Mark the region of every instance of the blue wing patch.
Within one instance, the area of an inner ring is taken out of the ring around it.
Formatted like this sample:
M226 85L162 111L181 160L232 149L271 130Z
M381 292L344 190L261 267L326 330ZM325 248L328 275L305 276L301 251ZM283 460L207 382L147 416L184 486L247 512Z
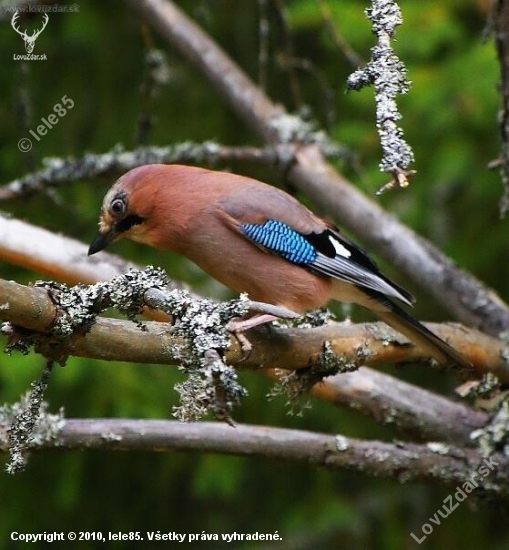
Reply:
M413 296L407 291L391 281L380 272L375 264L360 248L336 232L328 229L320 233L301 234L283 222L275 220L269 220L261 224L241 224L241 230L245 236L261 247L295 264L306 268L317 274L349 283L358 287L388 296L394 297L411 306L414 301Z
M300 265L308 265L314 262L317 256L317 252L314 246L310 243L299 233L286 224L275 220L269 220L262 224L242 224L241 228L245 236L264 248L281 256L293 263Z

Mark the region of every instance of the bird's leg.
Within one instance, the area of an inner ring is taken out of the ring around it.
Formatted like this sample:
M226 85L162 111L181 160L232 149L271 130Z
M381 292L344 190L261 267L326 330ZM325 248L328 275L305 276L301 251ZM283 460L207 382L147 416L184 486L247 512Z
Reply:
M244 354L244 360L248 357L252 349L252 345L248 339L244 334L245 331L255 327L272 321L278 319L278 317L270 314L259 314L247 319L237 318L230 321L226 327L237 339Z
M249 318L245 319L239 318L231 320L228 324L227 327L228 330L234 333L239 333L244 332L262 324L265 324L280 318L276 316L269 314L261 314L259 315L255 315Z
M257 326L268 323L281 318L288 319L294 319L300 317L297 313L282 307L260 302L248 301L249 310L259 313L247 318L237 318L233 319L227 324L226 328L238 339L246 359L253 347L247 338L243 333Z

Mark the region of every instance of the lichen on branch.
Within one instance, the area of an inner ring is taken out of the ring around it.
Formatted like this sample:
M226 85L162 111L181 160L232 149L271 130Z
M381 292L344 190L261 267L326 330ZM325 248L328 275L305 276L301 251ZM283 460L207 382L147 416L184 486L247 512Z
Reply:
M359 90L369 85L373 85L375 89L376 113L376 123L383 154L382 159L379 165L381 171L391 174L394 179L382 188L379 193L396 186L405 187L409 184L408 178L413 175L415 171L408 169L415 159L410 145L404 139L403 131L396 122L402 118L398 109L396 101L398 94L406 94L411 86L406 77L406 69L403 63L393 51L391 41L395 33L395 28L403 22L400 8L394 0L373 0L371 7L364 10L372 25L373 33L378 37L378 44L372 48L371 60L363 68L356 71L350 75L347 81L347 89L352 90Z
M65 364L73 338L89 331L100 313L111 308L123 313L143 330L145 326L138 316L147 307L162 311L171 317L171 331L182 343L170 353L181 361L181 369L189 376L188 381L177 388L181 397L181 406L176 408L176 416L183 420L196 420L210 411L220 418L228 420L231 411L247 393L237 382L237 374L232 367L223 362L221 355L231 344L231 333L226 326L232 319L243 316L251 309L260 306L244 297L224 303L217 303L210 300L193 298L187 291L179 289L168 290L169 280L163 270L149 266L146 270L132 269L110 280L90 285L78 285L70 287L60 283L42 282L35 285L46 289L54 304L56 312L52 325L47 333L27 331L6 322L1 330L9 337L6 352L11 353L18 350L26 354L31 346L49 361Z
M53 364L48 362L39 380L32 383L31 388L19 401L11 405L0 405L0 429L2 425L9 426L6 430L9 449L9 459L5 467L6 472L13 475L24 470L27 463L27 453L31 447L45 444L56 438L64 423L63 408L56 415L47 413L47 404L43 400L43 395L47 387Z

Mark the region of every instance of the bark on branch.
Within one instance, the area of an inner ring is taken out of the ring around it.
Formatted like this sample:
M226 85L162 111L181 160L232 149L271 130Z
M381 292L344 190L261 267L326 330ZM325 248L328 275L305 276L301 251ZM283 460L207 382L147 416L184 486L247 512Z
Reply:
M253 349L247 359L238 341L232 336L230 348L224 356L230 364L248 368L278 368L294 370L308 368L323 355L325 341L331 353L355 365L372 365L389 362L417 362L429 359L424 353L390 328L380 323L350 324L332 323L323 327L311 328L274 328L268 331L264 328L254 329L248 332ZM143 331L133 322L109 318L99 317L87 333L76 333L69 344L68 351L73 355L97 359L172 364L180 363L179 353L172 354L171 350L182 345L181 336L175 336L171 325L145 321ZM0 279L0 319L21 327L41 333L49 333L58 315L68 314L59 310L44 288L28 287ZM468 330L459 326L428 323L428 327L441 337L447 340L475 365L475 369L467 372L460 370L452 371L462 380L481 375L488 372L494 374L504 383L509 384L509 367L504 360L505 344L472 329Z
M201 452L289 461L323 467L331 471L345 469L379 477L396 478L402 482L421 481L443 484L453 488L471 479L474 472L483 465L484 458L475 451L440 445L395 444L378 441L365 441L342 436L260 426L238 425L234 428L223 423L200 422L188 424L164 420L98 419L94 420L68 419L60 423L58 433L46 438L41 433L31 446L32 450L94 449L122 451ZM502 499L509 499L509 459L497 454L490 457L493 468L484 480L477 476L478 491ZM0 451L7 452L7 426L0 424Z
M0 187L0 202L27 197L38 192L42 192L82 180L95 180L102 177L114 178L135 167L152 163L183 163L212 164L223 162L241 161L251 163L270 165L276 165L282 163L283 152L273 147L258 148L252 147L229 147L212 142L198 143L185 142L165 147L147 146L128 151L118 146L106 153L98 154L88 153L78 158L46 158L43 169L26 175ZM284 152L287 157L289 152Z

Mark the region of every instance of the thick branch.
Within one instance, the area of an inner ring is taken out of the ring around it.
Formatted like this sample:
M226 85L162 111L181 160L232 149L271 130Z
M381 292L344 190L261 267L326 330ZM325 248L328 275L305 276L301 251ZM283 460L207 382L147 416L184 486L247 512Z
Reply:
M294 329L252 330L248 332L253 349L247 359L236 338L232 337L231 346L225 357L229 363L247 368L269 367L273 368L296 369L308 368L315 358L319 358L324 352L323 346L326 341L331 352L354 365L393 362L418 362L428 358L421 350L387 327L378 323L353 325L332 324L312 329ZM84 334L77 334L69 344L69 352L74 355L99 359L174 364L180 362L178 353L173 354L171 350L182 343L172 335L173 326L154 322L146 322L143 332L132 322L99 317L92 328ZM57 308L44 289L28 287L0 279L0 318L27 329L48 334L57 315ZM490 372L497 375L503 383L509 383L509 369L503 358L506 348L501 342L476 331L448 325L428 324L429 328L442 338L446 339L466 357L473 362L476 369L468 372L453 371L462 379Z
M93 283L99 280L106 280L135 266L115 255L103 252L91 258L87 257L87 248L83 243L16 219L0 215L0 259L66 283L75 284L80 282L85 283Z
M313 200L332 216L336 213L340 213L342 223L407 275L420 283L422 287L460 321L478 328L484 332L497 336L509 326L509 311L507 306L497 294L467 272L459 268L428 241L415 233L352 187L350 183L339 176L324 159L318 151L308 148L298 154L300 162L296 164L292 172L294 178Z
M127 270L131 265L117 257L103 252L93 257L87 257L87 247L78 241L48 231L15 219L0 216L0 258L28 269L32 269L71 284L79 282L94 283L100 280L107 280ZM368 326L357 325L350 327L342 327L340 339L336 328L322 329L323 333L311 332L308 339L306 331L300 331L293 338L292 346L288 346L278 333L253 332L250 337L256 347L246 364L274 366L285 365L289 368L300 368L296 364L305 365L311 353L320 353L320 343L326 340L331 342L333 351L340 355L345 354L351 360L368 364L380 362L417 361L424 358L417 348L401 345L405 340L383 325L384 329L374 330ZM506 347L501 343L475 331L470 331L445 325L430 325L430 327L472 361L478 374L489 372L496 374L504 383L509 383L509 370L504 360ZM3 318L30 329L45 332L52 319L47 320L47 324L33 326L6 315L34 315L30 312L32 296L27 295L25 302L14 303L13 298L18 293L3 282L1 293L2 303L8 301L11 305L10 312L4 311ZM363 341L369 343L370 356L360 356L356 350L361 350ZM134 339L133 327L129 325L124 330ZM121 349L130 349L121 343ZM159 356L154 362L163 362ZM229 357L234 363L238 358ZM173 282L176 289L181 286Z
M310 196L320 208L362 239L436 298L459 320L495 335L509 327L509 309L497 295L473 277L459 269L435 247L417 235L360 193L326 163L318 152L305 148L289 176L296 185ZM176 47L198 70L204 74L219 91L221 95L267 142L282 141L287 129L288 118L280 106L276 107L228 56L193 22L171 2L166 0L130 0L132 5L156 26L164 37Z
M328 400L338 406L346 406L359 411L378 422L398 429L400 434L412 438L430 441L445 441L453 444L467 447L477 445L470 436L473 431L486 425L489 418L486 413L475 411L463 404L452 401L423 389L367 367L360 367L357 371L345 373L327 378L325 383L316 384L310 391L313 396Z
M470 479L472 475L483 463L483 458L475 451L429 445L398 444L352 439L337 435L320 434L302 431L256 426L237 425L235 429L224 423L184 423L162 420L115 420L103 419L91 420L71 419L65 421L57 437L32 445L33 450L56 449L93 449L130 451L135 450L176 452L204 452L289 461L324 467L330 470L347 469L378 477L395 477L403 482L414 481L425 481L439 483L454 487ZM484 480L477 479L481 490L499 498L509 499L508 459L500 455L491 456L494 468ZM7 451L7 439L6 426L0 426L0 450Z

